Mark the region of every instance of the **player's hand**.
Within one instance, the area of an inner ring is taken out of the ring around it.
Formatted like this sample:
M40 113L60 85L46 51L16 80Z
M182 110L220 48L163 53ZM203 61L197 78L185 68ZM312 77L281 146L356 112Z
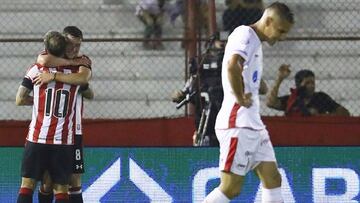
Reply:
M46 84L52 81L53 79L54 81L54 73L45 72L41 72L43 73L38 74L35 78L33 82L35 84L33 85L38 85L40 86L44 84Z
M282 80L286 78L290 75L291 71L290 68L290 64L283 64L279 67L278 78Z
M246 93L240 101L238 101L238 104L247 108L249 108L252 104L253 100L252 99L252 94L250 93Z
M78 66L82 65L84 66L91 67L92 63L90 59L88 57L84 56L80 57L79 57L72 60L72 62L74 66Z

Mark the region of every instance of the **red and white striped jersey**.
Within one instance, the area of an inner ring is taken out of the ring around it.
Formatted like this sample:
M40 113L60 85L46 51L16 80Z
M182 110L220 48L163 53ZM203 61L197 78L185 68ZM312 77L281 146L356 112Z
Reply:
M83 108L83 97L81 93L79 92L76 97L75 115L75 134L78 135L82 135L82 126Z
M53 81L47 84L33 86L33 92L34 102L33 106L32 119L29 127L29 131L26 139L31 142L47 144L68 145L74 144L75 122L76 117L75 114L77 97L78 95L79 85L72 85ZM38 74L45 71L52 72L61 72L65 74L75 73L79 71L79 67L77 66L47 68L35 63L27 72L25 78L30 79L32 82Z
M257 130L265 129L265 126L262 121L260 115L260 108L259 91L263 68L263 61L262 45L260 40L254 30L248 26L239 26L230 34L225 50L222 66L222 84L224 93L224 97L221 108L217 116L215 127L217 129L225 129L241 127ZM239 55L244 59L243 70L242 74L244 87L244 93L252 93L253 104L249 108L243 107L236 103L236 98L234 94L228 78L228 62L233 54Z

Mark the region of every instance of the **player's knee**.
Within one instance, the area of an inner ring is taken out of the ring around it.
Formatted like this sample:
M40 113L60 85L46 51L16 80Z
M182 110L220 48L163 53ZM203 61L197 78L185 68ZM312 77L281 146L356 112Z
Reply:
M230 199L232 199L236 197L240 194L241 190L241 187L239 186L229 186L231 185L226 186L220 185L220 189L224 194L224 195Z
M230 199L232 199L240 195L240 188L233 188L229 189L225 192L223 193Z
M274 188L281 187L281 183L282 181L280 173L277 171L273 173L264 180L263 184L265 188Z

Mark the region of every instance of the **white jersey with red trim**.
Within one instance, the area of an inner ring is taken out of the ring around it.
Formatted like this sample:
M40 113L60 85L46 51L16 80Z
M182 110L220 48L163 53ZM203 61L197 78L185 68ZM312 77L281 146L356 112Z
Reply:
M53 81L47 84L33 86L33 94L34 100L32 118L29 128L27 139L30 142L47 144L70 145L74 144L75 122L75 116L76 98L78 94L79 86L77 85L71 85ZM49 68L36 64L29 69L25 77L33 81L36 76L43 71L53 72L61 72L67 74L78 72L79 67L59 67Z
M261 130L266 128L261 119L260 112L259 90L263 67L263 55L261 42L254 30L248 26L239 26L230 35L226 46L222 66L222 84L224 93L224 97L221 108L217 116L215 127L217 129L226 129L240 127L248 128L256 130ZM244 93L252 93L252 98L253 102L250 108L243 107L236 103L236 98L232 90L228 77L228 62L233 54L240 55L244 60L242 76L243 76L244 89Z

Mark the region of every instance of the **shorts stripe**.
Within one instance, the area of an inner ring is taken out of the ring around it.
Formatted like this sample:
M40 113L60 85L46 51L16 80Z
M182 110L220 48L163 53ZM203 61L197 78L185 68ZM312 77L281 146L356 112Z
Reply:
M225 164L224 171L229 172L231 168L234 158L236 151L238 140L238 138L236 137L232 137L230 141L229 153L228 153Z

